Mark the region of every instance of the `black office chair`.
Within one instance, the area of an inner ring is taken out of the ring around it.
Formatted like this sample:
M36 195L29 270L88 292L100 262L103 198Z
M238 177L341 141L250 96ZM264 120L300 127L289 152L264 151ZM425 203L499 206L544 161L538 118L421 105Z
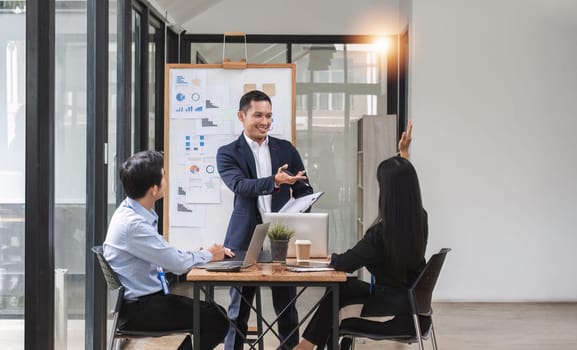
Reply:
M432 318L432 310L431 306L432 294L438 278L447 253L452 249L444 248L431 257L423 270L416 279L412 286L407 289L412 316L397 316L388 322L379 322L358 318L345 319L341 322L340 331L341 341L340 346L341 350L354 348L355 338L360 337L375 340L390 340L410 344L418 342L420 350L424 350L423 339L431 338L433 349L437 349L436 341Z
M103 251L102 246L96 246L91 249L95 253L105 279L109 291L117 291L117 298L113 312L112 333L108 341L107 349L110 350L114 349L118 345L117 340L121 339L136 338L158 337L176 334L187 334L189 335L193 333L193 329L174 330L166 331L149 331L121 330L117 328L118 317L122 309L124 298L124 288L117 275L103 256Z

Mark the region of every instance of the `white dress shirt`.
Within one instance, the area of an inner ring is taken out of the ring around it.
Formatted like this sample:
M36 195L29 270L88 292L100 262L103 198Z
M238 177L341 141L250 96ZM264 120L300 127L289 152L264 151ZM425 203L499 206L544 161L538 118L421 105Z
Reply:
M268 145L269 139L267 135L266 139L260 144L252 140L243 132L244 137L250 148L253 154L258 178L270 177L272 173L271 157ZM258 197L258 206L261 217L266 213L271 212L271 207L272 195L262 195Z

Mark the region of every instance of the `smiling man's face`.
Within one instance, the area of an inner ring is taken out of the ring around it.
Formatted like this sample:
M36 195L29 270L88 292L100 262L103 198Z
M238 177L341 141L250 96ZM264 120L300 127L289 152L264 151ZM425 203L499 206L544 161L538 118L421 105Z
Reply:
M252 140L261 144L266 138L272 122L272 105L267 101L251 101L251 105L245 112L241 111L238 112L238 119L242 122L245 134Z

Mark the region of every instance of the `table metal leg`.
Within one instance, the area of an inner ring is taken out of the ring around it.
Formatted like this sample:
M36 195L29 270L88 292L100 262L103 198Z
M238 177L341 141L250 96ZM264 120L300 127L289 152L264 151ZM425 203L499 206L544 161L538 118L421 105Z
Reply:
M257 331L258 335L264 334L263 333L263 328L262 307L262 302L261 298L260 287L255 287L257 288L255 296L256 298L256 304L257 326ZM264 339L260 338L262 339L258 339L258 349L260 350L264 350Z
M193 344L193 349L196 350L200 349L200 285L196 283L193 286Z
M215 284L210 281L191 281L193 289L193 350L200 350L201 335L200 332L200 299L201 290L205 295L208 301L214 301L212 298L212 288L216 285L225 285L254 286L258 287L262 285L275 286L299 286L303 287L289 303L294 303L308 287L323 287L327 288L327 292L323 296L308 312L306 316L300 320L297 327L293 332L298 331L298 329L311 315L327 297L332 297L332 327L333 331L328 346L334 349L338 349L339 331L339 282L334 282L324 281L320 282L298 281L288 281L284 282L272 281L269 283L259 283L259 281L230 281L230 284L225 281ZM263 322L259 326L259 335L254 343L250 344L250 349L261 348L265 334L270 332L279 337L278 333L273 328L278 321L278 317L270 324L263 316L261 310L250 303L251 309L256 312L258 323ZM279 348L282 348L290 335L280 344ZM230 326L238 329L235 323L231 322ZM280 312L281 316L286 310L286 308ZM208 288L205 291L204 287Z
M332 295L333 325L332 330L333 328L331 343L332 341L332 349L338 349L339 329L339 285L340 284L336 283L331 284L332 288Z

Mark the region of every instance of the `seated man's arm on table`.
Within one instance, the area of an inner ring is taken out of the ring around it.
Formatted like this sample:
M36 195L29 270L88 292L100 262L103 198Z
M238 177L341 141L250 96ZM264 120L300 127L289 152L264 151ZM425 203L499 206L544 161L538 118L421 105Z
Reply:
M201 250L193 252L189 251L182 251L170 246L163 236L159 235L153 227L144 223L136 223L132 230L131 234L127 236L127 246L131 254L152 264L155 264L161 267L167 272L171 272L177 274L181 274L186 272L195 265L199 265L209 262L213 257L211 252L207 250Z

